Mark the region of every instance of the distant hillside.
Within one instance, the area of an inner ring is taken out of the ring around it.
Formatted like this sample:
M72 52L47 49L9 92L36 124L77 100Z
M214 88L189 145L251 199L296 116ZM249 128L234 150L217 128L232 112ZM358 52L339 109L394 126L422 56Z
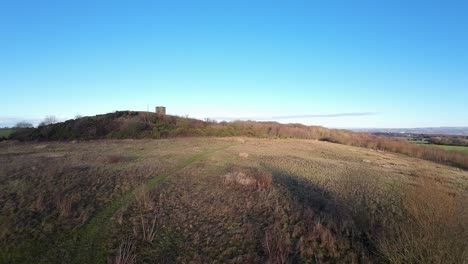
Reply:
M379 150L390 151L442 163L454 165L463 168L468 168L468 156L463 153L453 152L437 149L430 149L414 145L402 140L377 136L367 133L353 132L349 130L328 129L320 126L307 126L300 124L282 124L275 122L238 121L226 122L205 121L168 115L162 116L148 112L120 111L91 117L85 117L36 128L27 128L17 130L10 135L10 139L25 141L74 140L113 139L136 138L151 138L155 139L166 138L199 136L204 137L219 137L240 136L266 138L289 138L312 139Z
M354 131L359 132L382 133L389 133L412 134L417 134L440 135L453 135L468 136L468 127L428 127L424 128L379 128L357 129L351 129Z

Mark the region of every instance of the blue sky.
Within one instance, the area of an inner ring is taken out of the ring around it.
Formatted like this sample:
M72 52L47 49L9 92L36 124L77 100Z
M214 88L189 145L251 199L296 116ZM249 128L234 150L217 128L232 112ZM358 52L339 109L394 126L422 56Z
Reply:
M145 110L161 104L167 106L169 113L200 118L211 117L230 119L236 118L296 122L334 127L399 127L468 126L468 1L375 1L74 1L19 1L0 2L0 127L22 120L37 122L47 115L55 115L61 119L72 118L77 114L92 115L119 110Z

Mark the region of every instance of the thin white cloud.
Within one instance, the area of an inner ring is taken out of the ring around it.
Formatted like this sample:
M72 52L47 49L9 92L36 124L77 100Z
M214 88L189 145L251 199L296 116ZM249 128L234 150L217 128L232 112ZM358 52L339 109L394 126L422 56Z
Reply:
M275 120L294 119L317 118L328 118L349 117L364 116L375 115L375 113L371 112L351 112L347 113L343 113L321 114L313 114L293 115L271 116L272 117L264 116L236 117L229 117L225 116L215 117L210 117L210 119L219 120L231 121L234 120Z

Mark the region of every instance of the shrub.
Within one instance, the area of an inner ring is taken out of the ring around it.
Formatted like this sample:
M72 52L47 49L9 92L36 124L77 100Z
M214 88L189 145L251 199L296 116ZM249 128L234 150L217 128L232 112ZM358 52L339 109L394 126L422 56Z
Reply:
M146 124L136 119L131 118L133 119L129 119L123 120L120 126L118 136L120 138L136 138L140 137L142 132L146 129Z
M226 175L222 176L223 183L230 185L231 184L237 184L241 185L255 189L262 188L267 188L271 186L272 182L272 175L270 172L257 169L258 168L247 168L233 167Z
M130 158L127 156L114 154L112 155L108 155L107 158L108 163L112 164L124 162L129 161Z

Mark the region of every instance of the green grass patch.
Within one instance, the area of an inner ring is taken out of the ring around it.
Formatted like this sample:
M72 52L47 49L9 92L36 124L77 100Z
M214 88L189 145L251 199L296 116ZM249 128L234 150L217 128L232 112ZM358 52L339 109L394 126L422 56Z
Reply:
M432 144L426 141L407 141L414 144L422 145L428 147L442 149L449 151L454 151L463 152L467 154L468 154L468 146L462 146L444 145Z
M0 137L4 137L8 138L14 131L14 129L10 128L0 128Z
M447 145L443 145L427 144L427 146L432 147L443 149L450 151L456 151L463 152L467 154L468 154L468 146L457 146Z
M416 141L411 140L407 142L409 142L415 144L431 144L429 142L422 140L414 140Z

